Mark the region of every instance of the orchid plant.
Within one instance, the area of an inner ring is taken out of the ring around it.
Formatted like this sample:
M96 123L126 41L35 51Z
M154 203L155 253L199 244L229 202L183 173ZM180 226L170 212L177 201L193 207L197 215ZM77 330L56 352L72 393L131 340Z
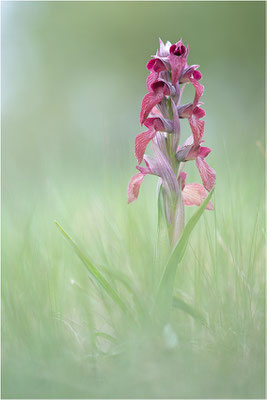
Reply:
M158 184L158 215L164 217L168 233L170 253L162 274L156 293L152 315L162 324L167 323L174 299L173 294L176 271L185 251L191 232L205 209L212 210L213 206L210 200L216 178L216 173L205 160L211 150L207 147L202 147L205 123L203 119L205 112L201 107L201 99L205 87L199 82L202 76L198 69L199 65L187 65L187 59L190 47L185 47L182 40L172 45L168 40L165 45L160 38L160 48L148 63L147 68L150 72L146 82L148 93L143 97L140 116L140 124L145 126L147 130L137 135L135 141L135 154L138 163L137 168L139 172L130 179L128 190L128 203L135 201L138 197L141 183L146 175L155 175L159 177ZM186 183L187 173L183 171L187 161L195 161L198 170L203 184L195 183ZM192 133L181 146L180 137L181 132L180 119L188 119ZM191 103L181 104L182 93L187 84L193 85L195 94ZM185 206L200 206L185 226ZM154 157L145 154L147 146L151 141ZM146 166L140 165L143 160Z
M172 45L169 41L165 44L160 40L160 48L148 63L146 68L150 71L146 84L148 92L143 98L140 116L140 123L148 129L137 135L135 141L135 155L137 159L139 172L131 178L128 188L128 204L137 199L141 184L145 176L151 174L159 177L158 192L162 199L165 216L167 224L170 243L173 248L177 243L184 228L184 206L200 206L207 195L206 191L210 192L215 183L216 173L207 163L205 159L211 151L208 147L202 147L205 121L203 120L205 112L200 106L200 100L205 88L199 82L202 76L198 69L199 65L187 65L187 59L190 48L185 46L181 40ZM187 161L195 161L204 186L197 183L186 183L187 173L183 171ZM188 119L193 134L180 146L180 119ZM195 92L193 101L187 104L180 104L183 91L187 84L193 85ZM154 157L145 154L147 146L151 141ZM214 208L210 200L206 207L209 211ZM140 165L144 159L145 166Z
M174 284L177 267L181 261L186 249L190 235L205 209L212 210L214 205L210 201L216 177L215 171L207 164L206 159L211 150L203 146L204 124L205 111L200 107L204 88L200 83L201 74L198 70L198 65L187 66L188 49L181 40L173 45L168 41L165 45L160 39L160 48L148 63L147 67L150 72L147 79L147 87L148 93L143 97L140 116L140 123L148 129L137 135L135 142L135 154L138 163L137 168L139 172L131 178L128 188L128 204L137 199L142 181L146 175L154 175L158 177L158 221L165 221L164 229L158 229L159 238L166 236L169 245L165 247L165 240L158 240L167 251L163 251L165 257L157 257L157 265L163 265L162 273L152 297L152 303L140 305L140 295L127 283L127 288L130 288L136 308L135 316L142 326L144 320L163 327L168 322L172 306L179 307L191 315L200 315L181 299L174 296ZM135 321L132 305L125 302L113 282L110 282L104 271L89 259L65 230L56 222L57 226L68 241L96 283L117 305L124 314L130 317L129 321ZM203 186L197 183L186 183L187 173L183 171L187 162L194 160L199 171ZM180 146L180 119L188 119L192 135ZM187 104L180 104L184 88L186 84L193 85L195 93L193 101ZM184 205L189 206L199 206L196 211L186 225L184 221ZM145 154L147 146L151 141L154 157ZM120 276L123 282L127 282L128 276ZM113 272L115 281L119 277ZM145 165L140 165L144 161Z

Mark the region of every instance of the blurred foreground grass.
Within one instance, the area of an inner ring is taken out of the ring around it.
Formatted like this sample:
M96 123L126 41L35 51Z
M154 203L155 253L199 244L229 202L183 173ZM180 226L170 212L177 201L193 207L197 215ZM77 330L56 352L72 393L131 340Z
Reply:
M82 264L56 227L53 220L57 219L79 244L89 257L95 261L103 273L110 279L109 270L125 277L130 287L138 293L142 308L151 306L161 269L155 260L156 230L156 198L151 193L156 181L146 182L138 202L130 206L126 205L125 190L126 179L116 183L116 191L112 185L106 192L96 185L95 194L74 183L60 192L50 187L47 195L33 201L26 214L21 215L18 210L10 213L6 203L3 214L3 328L2 333L3 347L2 394L4 398L202 398L264 398L264 325L265 321L264 298L264 233L262 192L256 199L241 175L231 175L232 184L239 180L243 192L229 191L227 196L222 196L230 184L220 185L215 193L215 212L206 212L194 232L185 256L178 270L175 290L186 302L199 310L207 321L207 326L178 309L174 309L170 324L161 331L154 330L145 320L142 326L134 325L135 314L129 319L118 308L116 304L102 293L88 275ZM131 290L113 277L112 284L116 286L123 300L132 306ZM187 208L187 216L193 212ZM262 182L258 179L259 189Z

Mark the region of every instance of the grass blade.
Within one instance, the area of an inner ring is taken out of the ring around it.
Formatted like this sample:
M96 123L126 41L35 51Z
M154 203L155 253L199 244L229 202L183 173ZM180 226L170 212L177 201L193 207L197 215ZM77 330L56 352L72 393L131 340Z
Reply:
M96 333L95 331L95 336L98 337L100 337L112 343L117 343L117 340L111 335L104 332L98 331Z
M67 240L70 244L84 265L91 275L96 281L105 291L118 305L125 313L129 310L118 294L111 286L98 269L94 266L92 262L87 259L87 258L79 248L75 242L73 240L66 232L56 220L55 223L63 235Z
M182 299L176 296L174 296L173 299L173 305L174 307L179 309L188 314L195 319L202 323L203 325L207 327L208 325L207 321L204 315L199 310L195 308L191 305L187 303Z
M201 205L190 219L185 227L181 236L176 246L173 250L165 267L159 286L155 303L154 312L159 313L158 317L164 322L167 320L172 306L173 297L173 293L175 278L178 265L181 261L186 250L190 235L194 228L207 206L210 200L214 190L214 187L207 197Z

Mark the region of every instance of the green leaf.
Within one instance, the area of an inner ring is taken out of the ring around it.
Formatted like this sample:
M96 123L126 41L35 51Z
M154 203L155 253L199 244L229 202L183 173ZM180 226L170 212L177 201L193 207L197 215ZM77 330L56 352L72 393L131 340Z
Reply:
M111 286L98 269L94 266L92 262L87 259L87 258L79 248L72 238L70 237L57 221L55 221L55 223L63 235L67 240L70 244L82 262L91 275L96 281L100 287L104 289L107 294L113 299L124 312L128 311L127 307L118 294Z
M144 305L141 300L141 296L140 295L132 285L130 279L127 277L128 276L121 271L117 272L114 266L112 270L105 267L101 267L101 268L111 279L112 280L120 282L128 291L135 305L137 312L138 310L138 314L139 320L141 317L148 318Z
M174 296L173 299L173 305L174 307L179 309L188 314L195 319L202 323L203 325L207 327L208 325L207 321L204 315L199 310L195 308L191 305L187 303L182 299L176 296Z
M158 317L163 323L168 320L169 314L172 306L173 296L174 283L178 265L181 261L186 250L190 235L194 228L207 206L209 202L214 191L214 187L207 197L201 205L190 219L185 227L181 236L176 246L173 250L166 265L158 288L154 310Z

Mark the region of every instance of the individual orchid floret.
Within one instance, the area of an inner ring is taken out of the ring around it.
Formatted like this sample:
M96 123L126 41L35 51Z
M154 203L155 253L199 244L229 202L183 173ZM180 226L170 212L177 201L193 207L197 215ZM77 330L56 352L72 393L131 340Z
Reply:
M166 120L162 117L154 117L150 118L147 118L144 124L148 129L147 131L143 132L136 136L135 143L135 155L139 164L142 162L145 151L148 144L155 136L157 132L171 132L172 130L172 122Z
M170 90L167 84L161 81L155 81L151 86L151 91L144 96L142 103L140 118L140 121L141 125L142 125L152 109L152 108L162 101L164 97L170 95Z
M178 82L186 65L187 61L188 51L189 53L189 47L186 48L183 43L181 39L180 41L175 44L171 45L170 50L169 48L170 54L169 59L171 67L172 73L172 84L174 84Z
M211 191L215 183L216 177L216 173L213 168L210 167L205 160L205 159L209 154L212 151L207 147L200 146L200 141L196 146L194 142L193 136L190 136L184 144L178 150L176 154L176 158L178 162L184 162L192 160L196 160L196 165L198 169L204 186L206 190Z
M172 110L173 120L169 120L165 119L161 113L156 109L154 114L153 112L150 113L151 117L149 117L145 120L144 124L148 129L148 130L137 135L135 141L135 155L139 164L142 162L145 151L148 144L155 136L157 132L165 132L171 134L172 148L174 152L177 148L179 142L180 132L180 126L179 119L178 110L173 101L171 102Z
M161 71L162 72L167 70L166 62L165 64L162 60L161 60L158 58L152 58L147 64L147 68L150 72L146 82L148 91L153 91L152 86L158 79Z
M156 73L160 73L160 72L168 70L167 69L167 67L163 61L158 58L153 58L155 59L151 59L147 64L147 68L148 70Z
M181 183L183 199L186 206L200 206L207 196L207 194L203 186L197 183L193 183L185 184L186 176L187 178L187 173L186 173L182 171L179 175L178 179ZM210 201L207 206L206 208L209 210L213 210L213 205L211 201Z
M161 152L160 148L156 148L156 144L154 148L155 150L156 158L153 158L147 155L143 158L147 167L136 166L139 172L131 178L128 188L128 203L130 203L135 200L136 200L139 194L140 186L144 177L149 174L158 176L162 180L162 184L168 196L172 199L172 195L177 196L178 190L178 184L177 179L171 167L170 162L165 154Z
M199 65L193 65L185 68L179 80L179 82L180 84L189 83L195 80L198 81L202 78L202 74L197 70L199 67Z

